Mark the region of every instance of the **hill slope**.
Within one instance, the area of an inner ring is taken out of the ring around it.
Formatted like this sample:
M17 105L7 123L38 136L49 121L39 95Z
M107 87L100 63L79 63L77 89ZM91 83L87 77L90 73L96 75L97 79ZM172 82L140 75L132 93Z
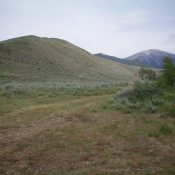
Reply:
M93 54L99 57L104 58L108 60L111 60L116 62L123 63L129 65L142 66L154 68L162 68L163 66L163 58L166 57L170 57L173 61L175 64L175 54L173 54L163 51L155 49L149 49L151 50L142 51L133 55L123 59L112 56L107 55L103 54Z
M136 65L132 63L132 61L124 59L123 59L116 57L108 55L102 53L98 53L93 55L95 55L95 56L106 59L107 60L113 61L125 64L130 65Z
M111 56L106 54L100 53L95 54L93 55L95 56L107 59L112 61L116 61L120 62L121 61L122 63L122 59L121 59L117 57Z
M66 41L58 39L52 38L42 38L34 36L25 36L18 38L12 39L0 42L0 81L4 83L13 81L18 82L18 81L23 82L49 82L47 81L62 83L73 82L77 81L81 82L90 82L109 83L120 80L129 80L134 77L135 68L131 68L125 65L119 64L115 64L110 61L96 57L84 50Z

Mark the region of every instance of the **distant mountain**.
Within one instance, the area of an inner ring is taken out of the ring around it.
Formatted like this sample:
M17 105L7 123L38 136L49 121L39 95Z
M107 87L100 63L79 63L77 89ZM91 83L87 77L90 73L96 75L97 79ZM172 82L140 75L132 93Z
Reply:
M132 61L124 59L123 59L116 57L108 55L102 53L98 53L93 55L95 55L95 56L106 59L108 60L117 62L129 65L134 65L132 62Z
M148 50L142 51L133 55L123 59L112 56L107 55L103 54L95 54L96 56L110 60L122 63L129 65L142 66L154 68L162 68L163 66L163 58L166 57L170 57L173 61L175 64L175 54L170 53L163 51L155 49L152 49Z
M93 55L95 55L95 56L107 59L108 60L115 61L123 63L124 62L125 64L125 60L120 58L108 55L102 53L98 53Z
M126 58L126 60L130 61L135 65L150 67L157 68L162 68L163 66L163 61L164 57L170 57L173 61L175 64L175 54L170 53L163 51L155 49L151 49L149 50L143 51L135 54Z
M0 83L3 82L20 82L25 82L23 81L32 82L56 82L60 83L83 82L87 82L87 84L93 85L93 83L100 83L115 82L119 80L128 80L134 77L134 67L132 70L125 66L123 66L118 63L114 64L110 61L94 56L90 53L64 40L53 38L43 38L35 36L25 36L0 42Z
M94 54L94 55L99 57L109 59L107 60L118 61L120 62L122 59L121 59L117 57L112 56L101 53L96 53L98 54Z

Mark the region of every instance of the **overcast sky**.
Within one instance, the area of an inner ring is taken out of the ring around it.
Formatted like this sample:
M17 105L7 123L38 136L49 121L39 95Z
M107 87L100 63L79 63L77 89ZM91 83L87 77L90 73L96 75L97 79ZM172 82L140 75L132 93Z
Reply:
M35 35L45 37L52 37L64 39L73 43L93 53L101 52L119 57L125 57L142 50L151 49L159 49L175 53L175 0L0 0L0 40L3 40L25 35Z

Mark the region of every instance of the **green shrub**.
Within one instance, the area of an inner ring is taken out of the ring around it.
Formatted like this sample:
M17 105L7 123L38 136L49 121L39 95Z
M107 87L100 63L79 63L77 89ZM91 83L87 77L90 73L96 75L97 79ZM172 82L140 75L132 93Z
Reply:
M162 74L159 78L158 83L163 86L171 87L175 85L175 65L174 65L172 60L170 58L166 57L165 57L163 61L164 61L164 69Z
M144 111L147 113L155 113L156 111L156 105L155 107L151 101L148 101L148 103L145 103L144 107Z
M165 100L161 97L163 96L153 96L152 99L152 104L155 105L160 105L164 104Z
M169 101L168 101L163 105L162 105L160 109L162 113L163 112L167 114L167 115L171 117L175 117L175 104L173 102Z
M170 116L175 117L175 105L171 105L168 111L168 113Z
M164 91L164 97L165 99L170 101L175 100L175 88L171 89L168 89Z
M157 138L161 136L160 135L158 132L154 131L150 132L148 135L149 137L153 137Z
M126 111L127 108L132 111L142 111L148 113L152 113L156 112L157 108L158 105L163 104L164 101L163 100L161 97L161 93L154 82L146 81L145 82L141 81L137 81L134 85L133 89L131 90L126 90L115 96L114 101L115 99L115 104L117 109L121 109L125 111Z
M159 130L161 134L168 135L172 133L172 129L166 124L163 124L161 125Z
M129 99L134 102L141 101L145 101L145 99L150 99L154 97L154 95L158 94L159 92L158 88L155 83L147 81L143 82L141 81L137 81L137 83L136 81L133 89L131 93L130 94Z
M175 104L168 103L164 105L163 108L163 109L169 116L174 117L175 117Z
M153 137L157 138L161 136L162 135L170 135L172 133L172 129L166 124L165 123L160 126L158 131L151 131L148 135L149 137Z

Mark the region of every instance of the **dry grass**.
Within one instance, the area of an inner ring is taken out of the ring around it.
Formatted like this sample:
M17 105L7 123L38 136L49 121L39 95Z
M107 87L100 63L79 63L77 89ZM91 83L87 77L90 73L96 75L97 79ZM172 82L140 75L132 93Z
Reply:
M106 109L105 104L110 100L113 95L100 95L102 96L76 97L60 97L40 99L39 98L34 101L32 99L17 103L16 107L10 108L10 104L2 114L0 118L1 123L0 126L0 174L18 174L65 175L84 175L88 174L93 175L101 174L108 175L112 174L137 175L155 174L170 175L175 173L175 122L174 118L163 118L158 115L132 114L125 114ZM160 134L160 127L162 124L166 125L173 131L168 135ZM151 133L158 132L158 136ZM12 101L11 106L14 106Z

